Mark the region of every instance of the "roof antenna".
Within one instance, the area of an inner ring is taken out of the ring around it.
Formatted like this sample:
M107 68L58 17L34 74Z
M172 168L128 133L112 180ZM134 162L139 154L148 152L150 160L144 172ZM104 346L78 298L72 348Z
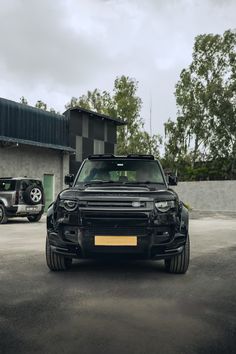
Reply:
M150 109L149 114L150 112L149 118L149 122L150 136L150 140L153 138L152 137L152 95L150 91ZM152 156L153 153L152 150L152 146L151 141L150 142L149 151L149 152Z
M150 128L149 126L150 130L150 135L152 138L152 95L150 92L150 109L149 113L150 113L149 120Z

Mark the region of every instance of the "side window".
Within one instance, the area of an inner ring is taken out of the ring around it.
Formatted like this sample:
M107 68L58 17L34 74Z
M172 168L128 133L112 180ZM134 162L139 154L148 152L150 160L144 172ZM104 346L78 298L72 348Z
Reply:
M9 182L1 182L0 185L0 191L7 191L11 190L11 183Z
M83 141L81 136L76 136L76 161L77 161L81 162L82 160L82 143Z
M108 139L108 135L107 124L105 121L104 126L104 139L107 143Z
M17 181L11 180L4 180L0 181L0 191L13 191L15 190L16 182Z
M88 118L84 113L82 123L82 133L83 137L88 137Z
M98 140L94 140L94 154L104 154L104 141Z

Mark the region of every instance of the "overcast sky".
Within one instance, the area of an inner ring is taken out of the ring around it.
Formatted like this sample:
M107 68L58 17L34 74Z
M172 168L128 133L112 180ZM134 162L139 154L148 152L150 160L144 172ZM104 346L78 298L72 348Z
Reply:
M64 106L72 96L77 97L95 88L111 91L116 77L124 74L139 80L139 95L143 101L142 116L145 120L147 129L149 129L149 113L151 97L152 103L153 132L163 134L163 123L170 117L174 119L176 115L175 99L173 92L181 70L191 62L192 49L195 35L206 33L221 33L230 28L236 28L236 0L0 0L0 97L18 101L23 94L32 106L39 98L50 106L63 113Z

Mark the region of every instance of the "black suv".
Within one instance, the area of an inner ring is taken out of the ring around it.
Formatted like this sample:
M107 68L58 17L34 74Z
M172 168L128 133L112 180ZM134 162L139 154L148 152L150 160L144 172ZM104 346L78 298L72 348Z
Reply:
M65 182L71 186L59 194L56 200L48 209L47 222L46 257L47 265L53 271L69 269L73 258L87 258L112 254L127 255L147 259L164 259L167 271L174 273L184 273L188 270L190 249L189 238L189 220L188 211L179 199L177 193L167 186L177 184L175 176L170 176L167 182L159 161L155 160L152 155L129 155L125 157L110 155L93 155L83 162L75 178L72 174L65 177Z
M44 195L42 183L40 180L31 178L21 177L14 178L12 177L0 177L0 224L6 223L9 217L27 217L30 222L35 222L39 221L44 211Z

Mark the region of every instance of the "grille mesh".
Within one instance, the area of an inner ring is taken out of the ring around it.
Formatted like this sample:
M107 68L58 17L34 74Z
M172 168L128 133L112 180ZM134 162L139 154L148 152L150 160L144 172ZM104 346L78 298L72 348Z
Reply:
M131 208L133 207L132 203L134 202L130 201L88 201L87 204L88 207L95 207L100 208L98 207L105 208L103 207L116 208ZM146 203L144 202L140 202L140 206L138 207L146 207Z
M88 230L89 234L96 235L118 235L124 236L135 235L143 235L147 234L147 229L144 227L132 227L122 226L114 227L110 227L92 226L94 227L89 227Z

